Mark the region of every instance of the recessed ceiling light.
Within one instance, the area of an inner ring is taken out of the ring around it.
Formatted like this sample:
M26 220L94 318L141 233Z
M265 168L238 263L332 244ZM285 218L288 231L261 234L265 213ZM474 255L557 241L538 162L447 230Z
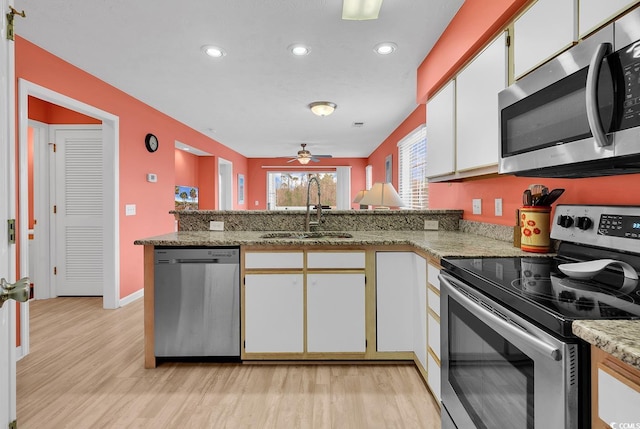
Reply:
M397 49L397 45L395 43L391 42L383 42L374 46L374 51L379 54L382 55L387 55L392 53Z
M305 56L309 54L311 49L307 46L300 44L293 44L288 47L289 51L295 56Z
M222 48L215 46L210 45L206 45L201 48L204 53L212 57L217 58L222 57L226 55L226 52Z
M343 5L342 20L365 20L378 19L379 12L382 4L382 0L344 0Z

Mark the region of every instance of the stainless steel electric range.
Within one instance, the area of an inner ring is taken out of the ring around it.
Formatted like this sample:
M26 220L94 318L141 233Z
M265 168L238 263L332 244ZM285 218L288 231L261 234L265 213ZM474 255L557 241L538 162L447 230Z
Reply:
M551 237L560 242L556 257L539 256L508 258L446 258L442 260L441 284L442 398L443 403L442 424L443 428L590 428L590 402L589 345L572 335L571 322L581 319L640 319L640 289L637 273L640 269L640 207L558 205L552 221Z

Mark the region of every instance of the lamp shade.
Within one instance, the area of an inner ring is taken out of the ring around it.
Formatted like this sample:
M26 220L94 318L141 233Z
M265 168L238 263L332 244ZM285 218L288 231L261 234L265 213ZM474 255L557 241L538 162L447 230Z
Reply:
M359 202L362 205L368 205L379 206L380 208L397 207L401 207L405 205L391 183L387 182L384 183L380 182L376 182L373 186Z
M365 190L360 190L356 195L353 200L352 202L355 203L359 203L366 194L369 191Z

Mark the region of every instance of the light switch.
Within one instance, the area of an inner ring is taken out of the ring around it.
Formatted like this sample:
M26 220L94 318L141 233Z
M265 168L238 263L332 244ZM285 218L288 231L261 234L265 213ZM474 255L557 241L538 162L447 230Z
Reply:
M147 173L146 177L148 182L152 183L156 183L157 181L157 175L153 173Z
M127 216L131 216L136 215L136 205L134 204L129 204L125 205L125 215Z
M483 213L482 212L481 206L482 200L480 199L473 199L472 202L472 213L475 214L479 215Z

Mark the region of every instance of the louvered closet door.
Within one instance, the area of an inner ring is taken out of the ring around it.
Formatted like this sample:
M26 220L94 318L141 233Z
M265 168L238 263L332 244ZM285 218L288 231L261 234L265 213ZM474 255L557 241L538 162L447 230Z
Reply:
M54 256L56 269L56 292L58 296L103 296L104 271L103 256L104 227L103 222L103 150L101 130L94 130L72 129L74 130L56 130L55 136L56 148L55 156L56 168L56 215L56 252Z

